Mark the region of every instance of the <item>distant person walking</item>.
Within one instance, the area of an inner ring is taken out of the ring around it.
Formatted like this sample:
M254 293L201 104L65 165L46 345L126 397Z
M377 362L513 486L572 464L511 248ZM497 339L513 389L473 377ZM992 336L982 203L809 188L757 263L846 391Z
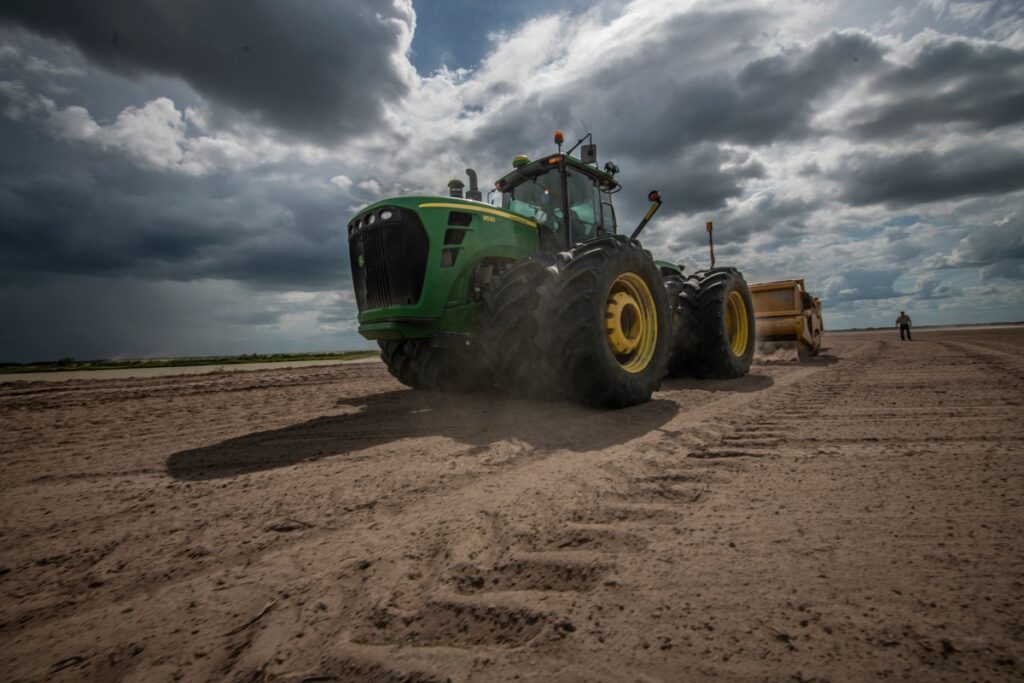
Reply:
M912 340L911 335L911 325L912 323L910 317L902 310L900 316L896 319L896 323L900 330L901 340L905 340L909 341Z

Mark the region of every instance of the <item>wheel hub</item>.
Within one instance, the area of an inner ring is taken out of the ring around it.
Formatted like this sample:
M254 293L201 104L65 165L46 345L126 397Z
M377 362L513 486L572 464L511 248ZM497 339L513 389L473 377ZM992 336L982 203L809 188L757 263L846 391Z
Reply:
M638 346L642 329L641 314L636 300L628 293L621 291L613 294L609 300L606 312L606 327L609 343L615 355L629 354Z
M739 357L743 356L747 349L749 332L749 323L746 307L742 295L737 291L733 291L728 294L725 319L725 327L731 350L735 356Z
M620 366L627 372L638 373L646 369L654 356L658 335L657 311L655 301L644 279L635 273L627 272L617 277L611 287L606 300L605 325L609 348Z

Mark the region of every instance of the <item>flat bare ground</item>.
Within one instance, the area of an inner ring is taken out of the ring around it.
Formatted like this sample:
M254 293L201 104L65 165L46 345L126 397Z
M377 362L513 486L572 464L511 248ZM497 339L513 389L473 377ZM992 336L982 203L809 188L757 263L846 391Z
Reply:
M668 380L649 404L614 412L479 396L459 396L406 391L377 363L142 379L0 385L0 658L3 680L569 681L788 680L1022 680L1024 662L1024 328L919 332L914 343L901 343L896 332L829 335L823 355L810 363L755 366L753 374L737 381Z

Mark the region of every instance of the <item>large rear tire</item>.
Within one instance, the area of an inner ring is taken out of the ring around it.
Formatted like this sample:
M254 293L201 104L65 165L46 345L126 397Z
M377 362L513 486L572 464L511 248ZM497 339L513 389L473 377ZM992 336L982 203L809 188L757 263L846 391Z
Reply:
M535 315L541 303L541 288L555 276L555 255L542 252L516 262L496 278L485 294L480 339L495 388L515 396L542 399L548 397L553 391L551 379L544 370L539 342L538 320Z
M544 363L560 394L587 405L603 408L620 408L648 401L664 375L671 342L671 318L662 276L650 255L635 241L622 236L609 236L584 243L561 255L563 261L557 278L549 279L541 289L541 305L537 313Z
M700 343L699 326L697 315L700 286L699 276L688 276L674 275L666 278L666 287L672 318L672 340L666 376L675 378L694 374L691 365Z
M756 338L754 309L748 286L742 275L737 269L723 267L697 273L694 277L696 281L696 291L692 297L681 299L681 305L691 311L696 320L699 342L685 364L692 375L705 378L735 378L747 374L752 364Z
M381 356L391 374L403 384L414 389L434 390L458 392L484 390L490 386L490 378L477 348L435 347L430 339L404 339L400 340L382 340L377 343L381 349Z

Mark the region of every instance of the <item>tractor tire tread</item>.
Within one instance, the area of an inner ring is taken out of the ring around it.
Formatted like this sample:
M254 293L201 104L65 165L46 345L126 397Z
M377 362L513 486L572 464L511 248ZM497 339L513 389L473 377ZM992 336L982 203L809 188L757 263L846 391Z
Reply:
M636 241L623 236L610 236L589 241L559 255L559 276L548 281L543 287L542 305L534 315L540 335L544 375L553 379L554 394L597 408L620 408L648 401L664 374L671 342L671 315L661 273L648 252ZM603 315L611 282L624 272L633 272L645 280L653 296L659 334L652 357L646 368L637 373L626 372L612 354L608 344Z

